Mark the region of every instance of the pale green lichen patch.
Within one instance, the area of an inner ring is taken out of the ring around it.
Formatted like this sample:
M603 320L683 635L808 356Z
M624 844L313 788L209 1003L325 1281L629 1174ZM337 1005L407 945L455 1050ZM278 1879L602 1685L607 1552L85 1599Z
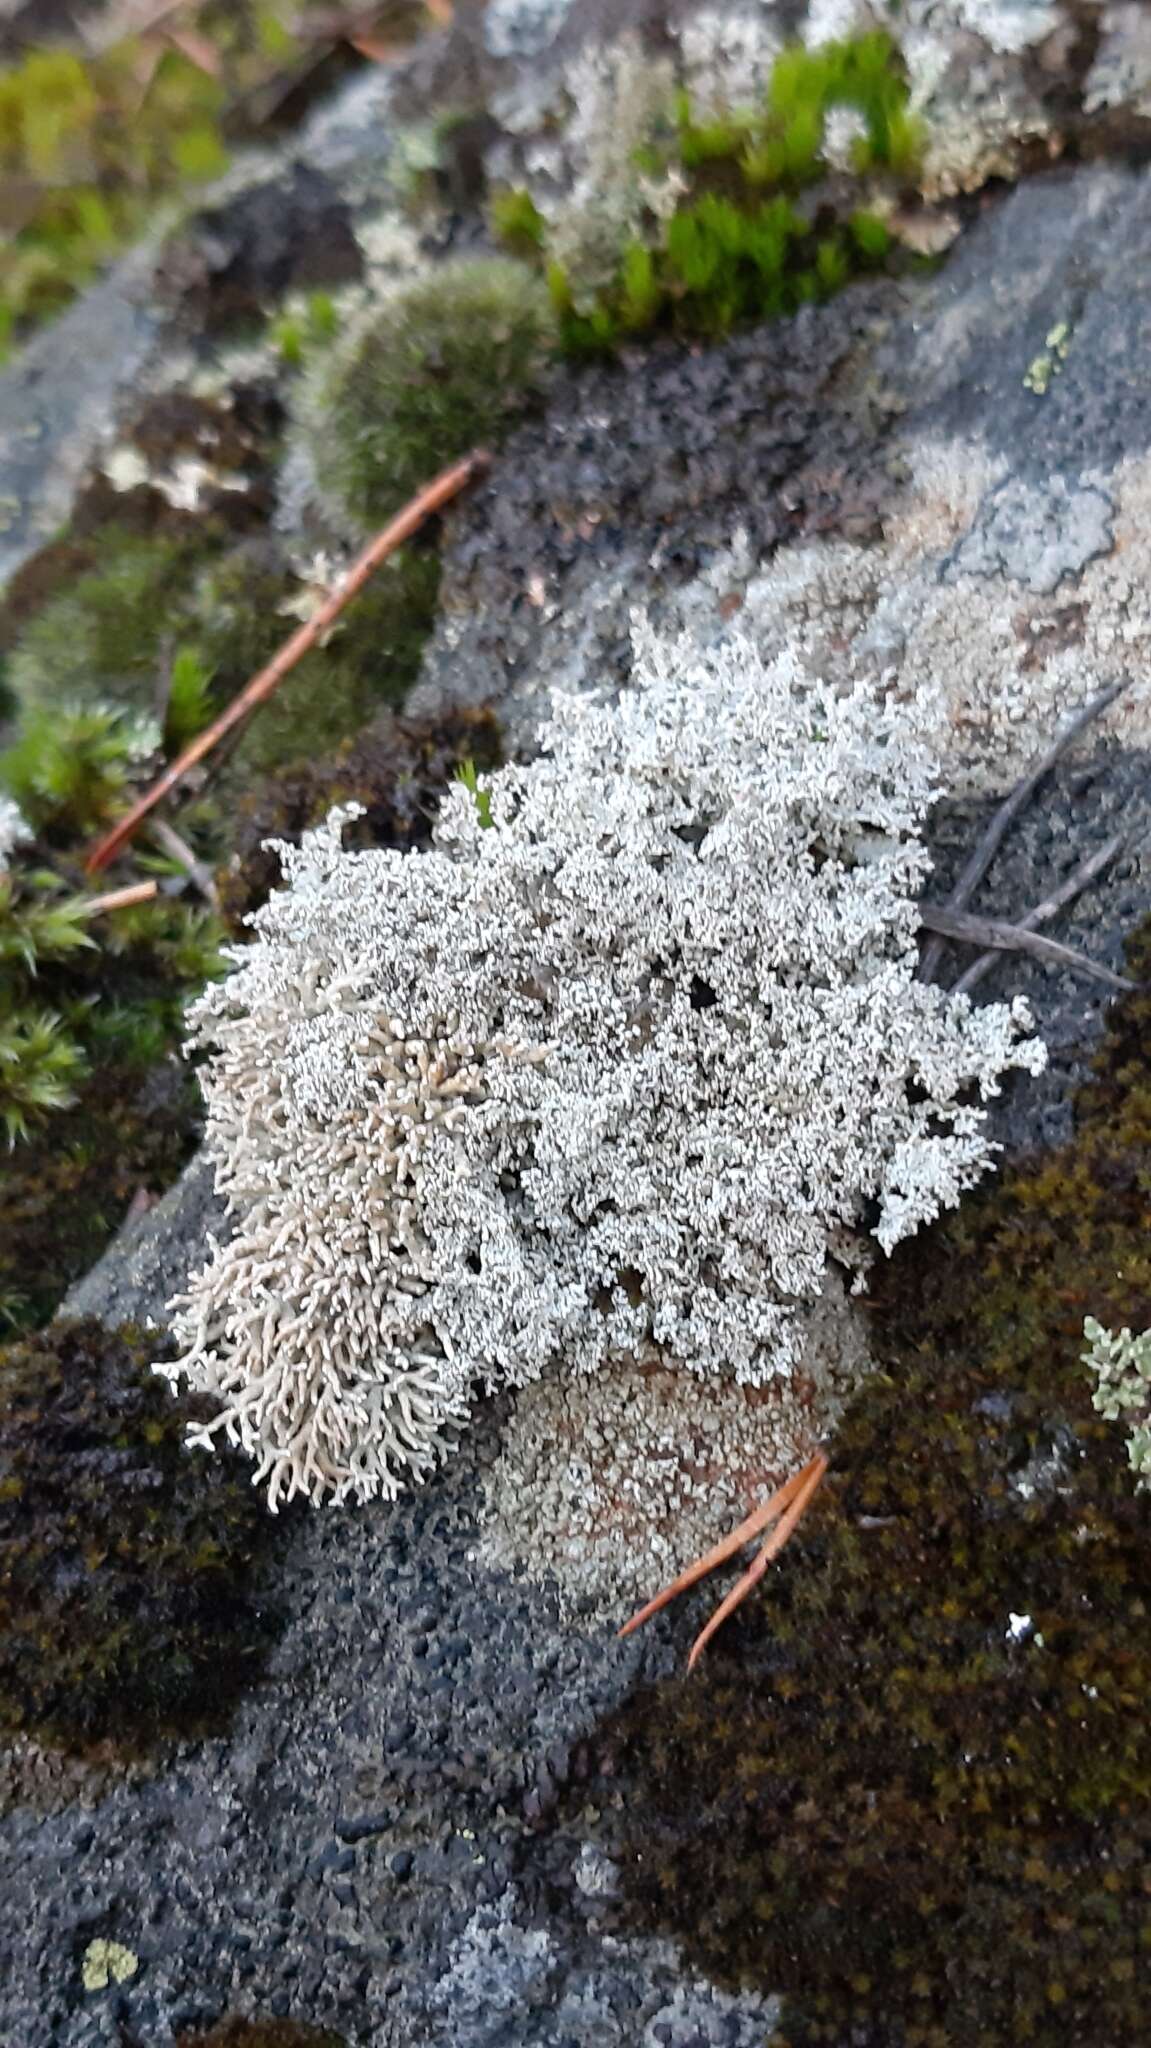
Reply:
M1151 1482L1151 1330L1134 1336L1128 1327L1116 1333L1103 1327L1094 1317L1085 1318L1084 1335L1088 1342L1083 1361L1096 1376L1098 1383L1092 1400L1095 1409L1111 1421L1122 1419L1129 1424L1128 1451L1132 1471L1138 1475L1141 1486Z
M82 1980L85 1992L103 1991L113 1984L122 1984L135 1976L139 1966L139 1957L124 1945L114 1940L96 1939L87 1946L82 1961Z

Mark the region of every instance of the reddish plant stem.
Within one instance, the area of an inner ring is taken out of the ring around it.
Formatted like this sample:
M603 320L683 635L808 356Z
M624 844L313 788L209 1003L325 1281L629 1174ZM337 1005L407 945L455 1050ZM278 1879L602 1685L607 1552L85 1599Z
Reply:
M270 696L303 656L320 640L379 565L486 467L490 459L485 451L475 451L442 472L414 498L361 553L331 595L236 696L215 721L201 732L89 854L85 864L88 873L101 872L132 837L143 821L220 740Z

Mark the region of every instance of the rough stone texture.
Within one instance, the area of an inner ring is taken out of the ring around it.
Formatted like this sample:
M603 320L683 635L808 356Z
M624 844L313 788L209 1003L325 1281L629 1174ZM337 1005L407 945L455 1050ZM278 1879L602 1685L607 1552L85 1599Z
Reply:
M976 521L940 572L949 579L958 575L999 577L1020 582L1033 593L1051 594L1065 578L1074 579L1090 560L1108 553L1115 542L1111 523L1115 507L1105 492L1094 486L1073 485L1057 475L1044 485L1014 476L990 492L981 505Z
M1061 709L1097 688L1106 648L1134 677L1131 699L1051 782L1006 845L977 901L988 913L1018 913L1121 822L1132 848L1055 931L1109 963L1150 901L1146 662L1147 324L1146 297L1131 289L1151 243L1149 175L1104 167L1043 178L985 209L936 278L860 289L802 320L699 353L667 349L560 382L548 414L522 431L454 524L443 621L423 685L424 698L501 696L521 737L545 688L592 675L608 686L626 681L629 604L739 606L766 551L823 660L871 657L896 668L928 597L954 605L934 647L941 666L959 661L966 632L985 673L1001 658L1016 700L1013 750L989 754L994 774L941 811L935 831L941 890L988 812L988 790L1044 744ZM643 1671L670 1669L708 1596L623 1647L602 1626L559 1625L554 1596L487 1571L476 1558L479 1493L498 1453L501 1415L493 1408L435 1484L394 1508L308 1516L285 1528L282 1571L294 1615L265 1682L227 1737L121 1778L103 1761L65 1774L24 1748L0 1777L10 1807L0 1825L0 2039L28 2048L169 2048L176 2030L233 2008L290 2012L382 2048L561 2048L561 2043L762 2048L773 2013L683 1979L670 1948L628 1941L614 1922L614 1872L556 1812L560 1788L580 1786L585 1736ZM156 311L116 276L0 379L0 416L14 438L9 546L34 546L38 523L63 516L71 487L155 334ZM1005 1102L999 1132L1015 1146L1060 1133L1106 999L1090 985L1010 959L986 980L987 997L1024 988L1055 1054L1048 1077ZM196 1167L69 1298L112 1315L156 1314L201 1252L214 1203ZM365 182L387 146L385 86L373 74L315 131L317 165ZM86 1995L79 1960L93 1938L119 1939L141 1957L125 1986ZM1061 320L1073 328L1066 361L1042 397L1024 387L1027 366ZM532 51L510 7L498 33ZM737 525L750 536L741 567L728 552ZM459 7L474 43L479 10Z
M69 1290L59 1313L68 1316L95 1316L109 1324L133 1320L164 1326L166 1305L187 1279L187 1246L205 1243L209 1231L223 1236L227 1227L223 1201L214 1193L212 1169L203 1155L192 1160L173 1187L151 1209L126 1224L103 1259Z
M552 688L621 683L630 671L629 614L640 598L660 617L660 600L721 558L738 529L754 559L796 536L831 531L861 539L877 537L893 485L884 463L884 444L903 402L893 387L876 388L869 359L894 298L883 288L870 286L783 324L739 336L719 349L686 351L669 343L565 380L543 417L518 431L490 477L458 514L447 556L441 619L412 705L437 712L446 704L487 701L499 706L513 742L529 742Z

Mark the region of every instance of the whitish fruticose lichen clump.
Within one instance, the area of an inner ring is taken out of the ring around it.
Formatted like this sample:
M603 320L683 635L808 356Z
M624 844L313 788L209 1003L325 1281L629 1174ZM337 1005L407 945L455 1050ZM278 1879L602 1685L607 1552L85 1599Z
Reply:
M1098 1382L1093 1398L1093 1406L1109 1420L1123 1419L1131 1424L1128 1436L1129 1463L1142 1488L1151 1484L1151 1331L1134 1336L1129 1328L1114 1334L1091 1317L1085 1319L1084 1332L1088 1347L1084 1354L1084 1363L1095 1373Z
M181 1360L161 1370L216 1398L218 1412L192 1439L231 1438L255 1458L270 1497L388 1498L432 1469L481 1389L653 1364L758 1388L800 1370L806 1323L827 1288L867 1269L870 1229L886 1250L956 1198L991 1161L980 1104L1012 1066L1038 1071L1044 1056L1021 1011L951 999L916 982L916 890L929 864L918 830L932 797L932 759L914 708L893 706L865 685L839 694L811 681L787 653L765 663L750 639L662 641L636 621L636 680L616 704L560 700L533 762L491 775L485 805L461 785L444 801L431 850L345 852L338 815L282 856L288 886L255 915L256 938L193 1012L194 1042L207 1049L208 1144L238 1225L177 1305Z

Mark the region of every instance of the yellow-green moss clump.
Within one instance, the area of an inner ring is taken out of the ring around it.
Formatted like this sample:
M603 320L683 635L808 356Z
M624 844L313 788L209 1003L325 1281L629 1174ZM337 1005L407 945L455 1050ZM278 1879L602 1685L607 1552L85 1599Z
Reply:
M349 327L306 383L301 399L301 418L320 488L337 517L357 530L381 524L440 469L475 446L493 443L542 387L556 328L545 288L528 267L508 257L450 259L396 292Z
M603 282L603 231L577 234L592 254L591 272L558 252L573 237L553 224L525 189L505 189L493 202L492 225L507 247L539 265L546 276L565 350L575 354L611 350L630 337L662 329L715 338L739 323L784 314L831 295L854 275L882 263L892 247L883 216L894 193L914 179L923 142L921 124L910 111L906 73L896 44L878 30L809 48L797 45L780 52L759 106L701 118L685 90L675 95L636 153L635 203L621 212L615 273ZM858 123L849 168L832 169L825 150L829 117L838 110ZM594 222L599 201L594 162L579 188L579 206ZM618 146L605 141L605 162L618 177ZM635 117L621 106L620 126Z
M229 136L243 132L245 108L259 106L259 89L292 64L306 47L295 31L295 9L278 0L201 0L182 11L182 25L212 57L206 64L193 47L183 51L163 31L126 34L93 55L57 44L32 50L20 62L0 69L0 174L9 203L0 255L0 353L32 323L55 312L145 226L158 203L217 177L227 165Z
M238 1695L257 1674L270 1640L271 1621L253 1574L270 1526L262 1504L234 1460L197 1457L183 1442L190 1410L151 1370L156 1333L85 1322L63 1323L0 1351L0 1727L73 1749L104 1741L132 1753L170 1737L221 1727Z
M1133 1489L1120 1435L1095 1409L1081 1354L1085 1313L1116 1326L1151 1326L1151 995L1143 991L1121 1004L1069 1145L967 1200L956 1214L902 1248L875 1277L875 1332L886 1370L863 1387L834 1442L832 1475L799 1541L690 1684L676 1677L632 1701L607 1738L630 1814L624 1853L632 1911L682 1940L691 1963L720 1980L787 1994L780 2042L915 2048L1102 2040L1119 2048L1146 2039L1145 1982L1151 1943L1151 1502ZM1133 949L1134 973L1151 971L1151 942Z

